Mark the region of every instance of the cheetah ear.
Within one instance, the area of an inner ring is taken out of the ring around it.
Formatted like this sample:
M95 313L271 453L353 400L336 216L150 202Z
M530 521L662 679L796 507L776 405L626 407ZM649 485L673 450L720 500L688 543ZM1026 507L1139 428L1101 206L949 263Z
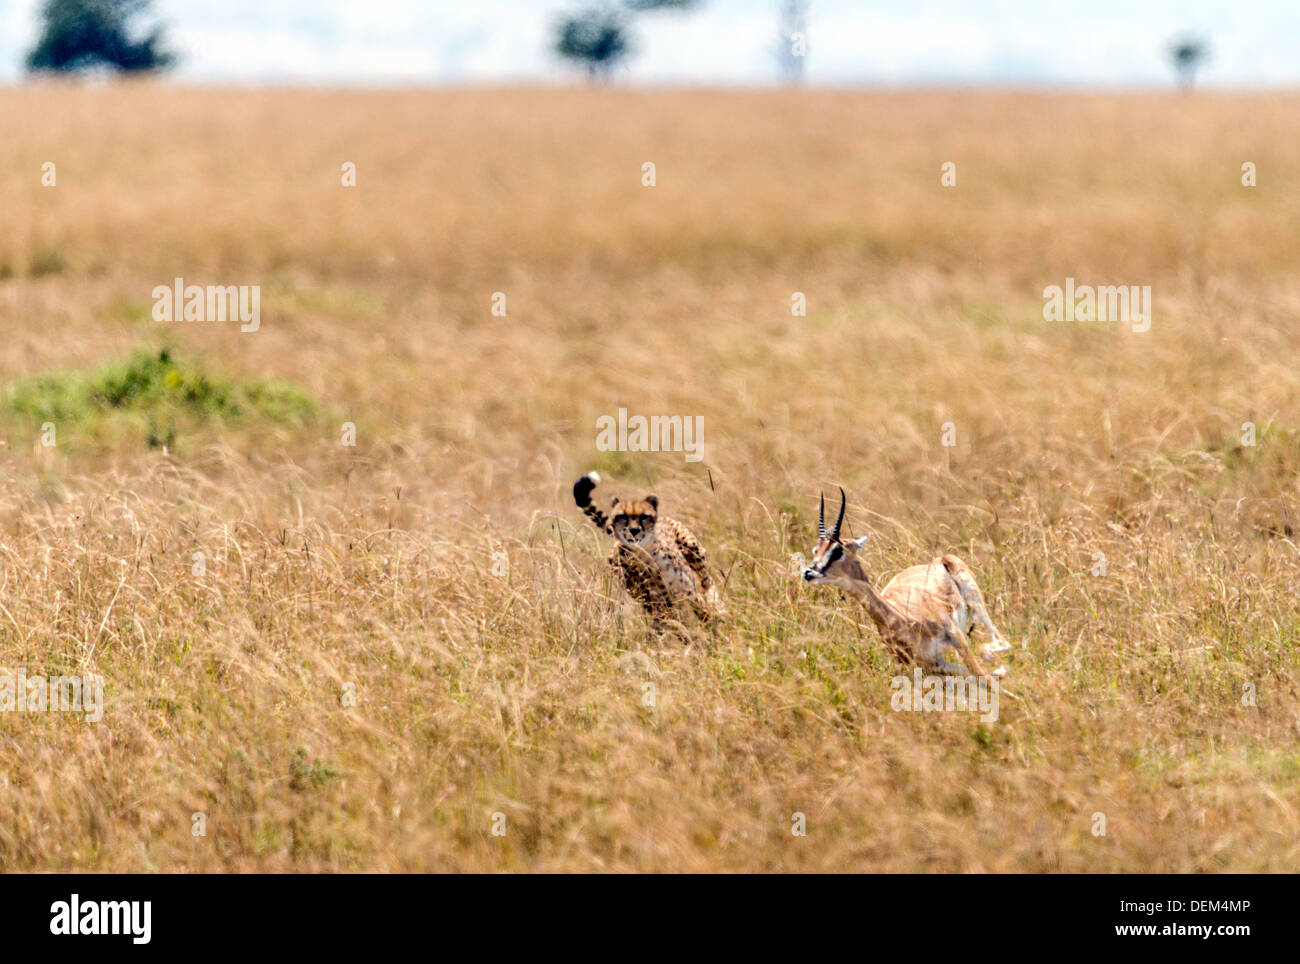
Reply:
M648 503L657 511L659 503L657 496L653 495L648 495L645 500Z
M618 497L614 497L611 502L611 509L616 507L619 505L620 501Z

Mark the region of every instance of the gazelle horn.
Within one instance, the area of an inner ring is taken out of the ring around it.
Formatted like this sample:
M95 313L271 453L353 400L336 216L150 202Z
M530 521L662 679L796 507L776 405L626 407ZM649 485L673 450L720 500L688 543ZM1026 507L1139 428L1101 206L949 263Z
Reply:
M821 495L819 510L819 538L825 538L824 508L824 494Z
M840 535L840 531L845 513L846 505L846 499L844 491L841 486L840 490L841 494L841 506L838 518L831 532L831 539L838 539Z

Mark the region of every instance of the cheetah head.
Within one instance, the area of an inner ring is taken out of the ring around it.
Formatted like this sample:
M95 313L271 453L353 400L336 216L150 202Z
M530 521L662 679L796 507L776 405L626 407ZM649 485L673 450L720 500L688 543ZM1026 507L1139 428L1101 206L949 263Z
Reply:
M609 516L609 529L616 539L622 544L630 548L638 546L647 547L654 544L658 505L658 498L649 494L644 500L623 502L617 498L613 500Z

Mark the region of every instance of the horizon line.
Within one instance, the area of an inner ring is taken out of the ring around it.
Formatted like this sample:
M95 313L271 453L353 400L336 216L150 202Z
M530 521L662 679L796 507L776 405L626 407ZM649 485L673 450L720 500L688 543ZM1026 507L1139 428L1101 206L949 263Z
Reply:
M1057 82L1026 83L994 81L930 82L826 82L816 83L660 81L631 83L591 83L580 81L512 81L414 82L409 79L339 80L304 78L284 78L255 80L178 78L152 73L97 73L89 76L51 72L0 80L0 91L54 87L97 89L119 86L152 86L194 90L275 91L323 91L366 93L399 92L474 92L577 91L643 93L713 92L720 93L992 93L1045 94L1167 94L1180 96L1207 95L1300 94L1300 81L1254 84L1203 83L1187 89L1175 83L1165 84L1135 82L1108 84Z

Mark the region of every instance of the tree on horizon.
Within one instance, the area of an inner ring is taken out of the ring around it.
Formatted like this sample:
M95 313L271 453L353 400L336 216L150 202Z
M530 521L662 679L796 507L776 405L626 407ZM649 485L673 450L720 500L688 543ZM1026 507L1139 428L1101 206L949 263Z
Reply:
M163 48L163 27L155 21L151 26L142 26L141 21L152 18L152 0L45 0L41 9L41 34L25 60L29 72L74 72L99 67L105 67L122 73L157 71L171 67L176 61L175 55Z
M630 14L662 10L687 10L698 6L702 0L624 0L620 3L606 1L562 17L556 24L556 38L554 50L559 56L582 66L592 81L607 82L613 71L632 51Z
M1179 87L1185 91L1191 90L1194 85L1196 72L1204 61L1208 59L1209 49L1205 42L1196 38L1184 37L1171 44L1169 50L1173 65L1179 77Z

